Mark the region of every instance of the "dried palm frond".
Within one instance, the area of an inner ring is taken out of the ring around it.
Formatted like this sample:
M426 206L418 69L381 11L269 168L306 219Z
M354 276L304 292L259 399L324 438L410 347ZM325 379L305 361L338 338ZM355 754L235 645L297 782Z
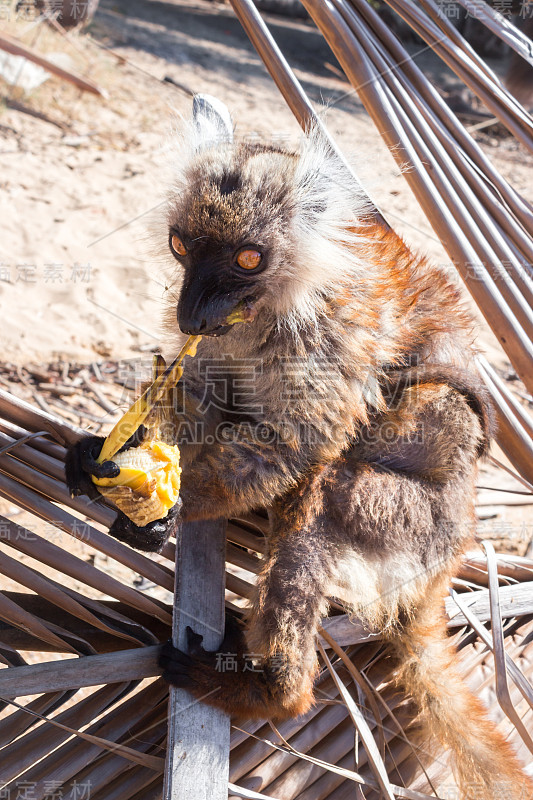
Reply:
M8 790L25 780L42 800L51 781L65 788L90 782L93 798L131 799L134 786L139 798L160 796L166 736L167 690L157 675L157 644L170 634L173 545L157 562L111 539L103 530L113 513L102 503L87 503L59 492L62 450L57 444L54 456L42 457L49 444L46 428L58 429L66 441L76 437L80 432L0 391L0 428L5 421L19 425L19 438L13 437L11 450L0 457L0 494L31 513L35 523L28 527L0 518L1 541L0 571L36 594L13 591L0 593L0 655L8 668L0 672L0 696L6 703L0 723L0 779ZM408 699L398 692L393 681L394 665L378 634L371 634L347 616L339 613L324 621L320 648L327 648L329 664L324 667L317 684L317 705L305 716L282 723L274 733L267 722L243 723L231 736L230 779L235 796L263 795L284 800L348 797L359 780L367 797L379 783L375 764L395 797L425 797L447 767L417 740L417 723ZM509 584L499 589L502 634L513 666L509 669L509 698L526 728L525 709L531 714L527 684L533 661L533 561L510 556L495 556L501 580ZM256 514L228 522L227 601L236 609L251 590L265 545L266 517ZM451 597L446 603L450 630L459 648L462 670L474 690L485 693L494 673L492 655L475 643L470 626ZM456 580L461 604L482 629L490 616L491 571L481 552L469 556ZM167 602L141 592L70 551L68 545L50 541L53 526L84 541L85 553L101 554L153 583L152 594L166 593ZM354 746L354 708L378 744L371 760L362 748L356 761ZM39 651L46 661L26 665L21 653ZM502 714L503 723L517 745L520 741L519 730ZM49 523L46 537L36 534L40 519ZM46 653L78 657L51 661ZM11 548L25 558L21 564L8 554ZM40 434L16 445L32 432ZM81 729L86 738L71 735Z

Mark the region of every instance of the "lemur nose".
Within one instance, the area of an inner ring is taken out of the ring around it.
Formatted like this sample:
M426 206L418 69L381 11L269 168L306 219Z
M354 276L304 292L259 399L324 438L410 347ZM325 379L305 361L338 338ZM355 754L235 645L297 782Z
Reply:
M188 335L196 335L205 334L208 330L207 320L204 317L199 324L190 323L184 326L180 325L182 332Z

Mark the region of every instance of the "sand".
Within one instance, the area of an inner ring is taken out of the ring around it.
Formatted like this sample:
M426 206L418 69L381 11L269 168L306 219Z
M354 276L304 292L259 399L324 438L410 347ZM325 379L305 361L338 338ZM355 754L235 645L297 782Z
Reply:
M165 292L166 264L150 256L148 213L162 202L169 175L163 156L174 113L189 112L190 96L162 78L169 76L193 92L211 92L228 104L241 135L256 132L263 137L295 141L298 127L228 6L197 0L173 2L103 2L88 35L64 37L42 26L29 32L26 19L0 20L0 26L46 53L66 53L75 69L88 75L108 92L107 100L85 94L53 77L27 97L10 87L9 96L45 113L65 129L6 108L0 116L1 191L0 300L3 312L2 333L5 357L20 364L28 360L47 362L59 356L81 360L108 354L123 358L159 338L161 301ZM333 72L334 59L319 34L308 24L268 16L271 27L319 111L324 112L330 130L363 176L384 214L411 244L444 265L448 260L376 130L350 87ZM484 146L503 173L531 200L533 195L533 161L513 139L484 137ZM444 83L450 77L425 52L416 60ZM487 333L483 338L498 363L505 364ZM110 46L124 61L101 48Z

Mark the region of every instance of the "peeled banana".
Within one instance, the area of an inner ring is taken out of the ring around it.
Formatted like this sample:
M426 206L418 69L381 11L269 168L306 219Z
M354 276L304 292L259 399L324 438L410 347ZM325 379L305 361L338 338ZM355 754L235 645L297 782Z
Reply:
M194 356L201 336L190 336L175 360L166 369L162 356L155 356L152 383L130 408L112 430L104 442L101 452L97 459L98 464L111 460L121 468L116 478L92 478L99 492L113 503L137 525L142 527L155 520L164 518L179 499L181 469L179 465L180 455L178 446L165 443L159 437L158 424L150 425L150 438L138 446L119 452L123 446L145 421L150 413L157 410L157 406L179 380L183 372L182 362L186 355ZM229 325L253 320L253 314L242 303L228 317L225 323Z
M111 501L137 525L142 527L155 520L164 518L177 501L179 497L181 470L179 466L179 450L177 446L169 445L157 439L144 442L139 446L116 454L112 460L120 467L120 474L114 478L93 479L100 493Z

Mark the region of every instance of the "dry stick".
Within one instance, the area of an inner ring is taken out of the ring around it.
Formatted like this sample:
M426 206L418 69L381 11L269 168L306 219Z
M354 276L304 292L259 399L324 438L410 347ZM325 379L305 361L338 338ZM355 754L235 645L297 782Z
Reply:
M32 448L44 453L57 460L64 461L65 455L65 448L51 440L51 434L43 430L42 435L31 440L30 444ZM28 431L22 427L9 420L0 418L0 431L4 432L14 439L19 439L28 435Z
M533 47L530 39L514 24L513 24L494 8L487 3L476 0L457 0L471 16L479 20L497 36L529 63L533 67Z
M98 402L105 411L115 416L118 412L117 406L107 399L103 394L97 385L90 380L88 375L84 370L82 377L83 382L87 387L95 396Z
M460 203L470 227L469 240L481 260L479 266L483 272L487 271L494 281L499 281L498 286L500 292L527 336L533 340L533 283L521 275L522 266L516 255L513 243L508 241L491 218L470 185L470 180L461 173L453 154L455 150L448 151L445 146L448 137L442 133L442 126L424 103L416 90L399 71L395 73L391 71L392 62L386 53L380 53L368 34L365 24L348 5L340 0L333 0L334 5L340 10L345 20L379 73L389 91L389 101L397 104L398 113L404 117L404 129L410 120L413 101L426 125L424 144L427 153L433 156L433 169L437 165L446 172L450 190L453 194L453 205L448 204L449 210L454 211ZM500 262L508 263L512 278L518 285L508 280ZM469 280L478 279L474 274Z
M53 691L61 691L96 685L117 683L157 676L162 672L158 665L159 645L150 646L60 661L62 669L58 669L58 662L54 661L14 668L0 670L0 698L12 698Z
M388 99L396 112L398 123L411 140L422 163L431 165L435 183L439 186L441 196L447 204L450 213L460 217L459 222L480 261L479 265L482 279L487 272L493 280L498 282L496 289L504 299L528 338L533 340L533 319L531 306L518 288L508 279L499 262L507 260L514 269L513 277L520 279L521 264L515 260L513 252L465 179L460 174L438 135L440 127L411 86L401 86L402 81L392 74L386 62L376 51L356 16L351 9L341 6L353 33L369 58L374 68L382 74ZM424 128L422 137L411 113L413 99L428 127ZM532 285L526 283L524 288L533 304ZM475 276L468 276L468 283L480 279Z
M230 766L230 781L235 782L241 780L243 776L248 776L255 770L265 764L266 760L272 758L272 751L268 744L258 740L268 737L270 726L268 722L260 721L254 725L250 722L241 722L242 730L232 731L232 756ZM296 748L306 750L318 742L321 738L336 726L338 717L329 713L331 708L340 709L342 713L342 719L346 718L347 710L340 702L326 708L316 703L310 711L303 715L283 721L278 724L278 730L285 739L290 739ZM317 687L317 692L325 693L332 699L338 699L338 693L330 676L326 676ZM258 735L258 739L249 736L243 737L243 729ZM233 747L233 740L241 736L240 746ZM281 758L288 763L286 754L282 754Z
M525 487L531 492L533 493L533 483L531 483L526 480L516 472L510 468L501 461L493 456L494 455L489 455L488 458L493 465L503 470L513 477L514 479Z
M59 507L54 505L40 495L5 475L0 474L0 494L10 500L63 531L83 541L160 586L172 590L172 578L169 572L156 563L127 547L111 537L66 512ZM135 592L143 600L148 599L139 593Z
M30 467L43 473L56 480L64 482L64 466L63 462L44 453L36 450L27 443L18 444L19 440L0 431L0 453L4 448L9 447L9 454L16 459L23 461ZM4 463L10 463L8 458Z
M529 558L507 554L500 554L498 557L498 569L500 576L510 578L519 582L527 582L533 580L533 560ZM474 574L479 575L483 575L486 584L488 580L486 558L480 551L471 551L466 554L465 560L459 569L459 574L466 579L471 579Z
M66 732L56 728L42 726L21 732L24 734L16 739L9 737L10 730L8 726L2 740L2 760L0 766L0 782L3 786L63 743L70 736ZM125 686L118 684L112 684L97 690L57 715L54 719L66 725L84 726L100 714L123 693ZM31 715L27 712L17 711L16 713L31 721ZM26 705L29 712L33 711L35 702ZM44 714L45 709L36 709ZM5 724L5 719L2 725L2 734Z
M426 104L433 111L443 124L449 136L450 144L461 146L471 168L476 171L484 183L486 192L490 190L495 197L502 200L521 224L521 230L511 223L509 218L506 214L501 215L500 222L510 236L518 238L521 251L529 263L533 263L533 243L525 231L533 229L533 208L498 172L475 140L471 137L432 84L409 55L401 43L390 31L371 5L363 0L349 0L350 4L364 17L371 27L375 35L396 61L396 69L401 70L416 88Z
M94 83L60 67L32 50L16 40L4 34L0 36L0 49L13 55L24 57L30 61L37 64L49 72L75 85L82 90L104 97L106 93Z
M483 227L482 233L478 238L482 240L486 235L500 258L499 266L485 262L484 267L488 269L492 277L503 281L504 296L515 311L515 303L529 316L533 302L533 281L527 271L533 261L533 242L510 215L497 192L487 190L487 176L482 173L487 159L481 161L483 169L479 168L461 147L473 142L449 109L442 114L441 107L445 105L436 92L437 102L427 90L429 84L421 72L418 81L414 64L394 64L393 57L399 62L403 60L400 46L389 51L389 39L386 46L382 43L373 41L370 30L366 31L363 20L355 15L351 7L343 0L337 0L337 4L356 35L363 39L367 53L372 57L372 51L379 52L379 61L376 65L385 80L392 85L392 93L398 95L396 82L400 82L408 97L407 112L411 111L412 100L440 143L440 163L450 160L458 171L463 199L465 186L470 199L466 207L473 209L475 221ZM359 0L352 1L351 6L356 4L359 13L371 28L376 28L375 16L379 24L384 25L370 5ZM507 288L504 282L508 280L502 266L517 286ZM492 167L492 174L499 182L499 189L505 184ZM525 216L530 218L533 226L533 213Z
M201 702L184 690L171 687L169 702L168 745L163 800L226 800L228 789L230 731L230 717L218 709ZM187 625L204 636L204 645L207 650L215 650L221 643L224 627L224 614L225 520L188 523L182 525L177 537L176 560L176 580L173 625L173 643L183 651L187 651ZM212 691L218 691L215 678Z
M244 770L240 769L236 774L241 774L238 778L232 774L230 779L233 783L238 780L241 787L264 791L268 785L278 780L281 775L296 762L296 757L281 751L273 750L263 743L257 743L255 763L252 768ZM301 728L299 732L289 735L291 739L290 747L305 752L309 752L327 736L335 732L338 728L348 717L348 712L343 702L320 709L320 714L315 717L312 725L307 724ZM257 755L265 753L267 757L257 761ZM268 732L264 732L262 738L268 738ZM288 738L278 732L282 739ZM236 772L232 763L232 773ZM262 736L260 730L257 736Z
M450 590L450 594L462 612L469 624L491 651L493 649L493 637L472 612L461 596L457 594L454 590ZM529 682L507 652L505 658L506 666L513 680L530 707L533 708L533 688Z
M24 780L30 784L36 800L45 800L51 780L57 781L59 785L64 785L89 763L102 755L102 748L79 739L73 738L54 751L53 758L43 758L39 763L34 763L24 774ZM129 734L132 718L137 719L150 711L166 691L156 681L127 699L98 719L98 712L90 719L97 720L84 732L114 741ZM5 788L7 798L15 796L17 788L17 779ZM50 735L54 730L53 726L44 726L44 733ZM43 756L50 749L41 752Z
M150 598L127 586L115 578L103 572L52 543L38 536L34 533L0 516L0 523L7 544L25 554L82 583L95 589L102 594L115 598L126 605L160 621L167 625L171 625L171 618L166 609L161 607Z
M452 25L446 20L440 18L439 27L445 27L445 37L441 35L437 26L427 15L409 0L387 0L388 4L425 40L438 55L484 103L491 112L496 115L510 132L530 150L533 150L533 121L530 116L501 85L497 80L487 75L486 69L482 70L467 52L462 40L454 46L450 41ZM430 6L428 0L422 0L426 11Z
M68 446L87 434L85 430L67 424L60 418L44 411L39 411L26 402L5 391L0 389L0 416L25 428L30 431L37 431L43 429L49 429L62 438Z
M533 613L533 582L526 582L500 587L499 593L501 617L505 619L527 616ZM491 620L490 595L486 589L482 589L463 595L463 601L480 622L486 622ZM449 630L454 628L461 627L468 623L463 614L457 612L453 599L449 597L445 599L445 611L448 616L447 626Z
M506 385L493 368L484 356L478 356L478 360L484 370L488 375L513 413L518 419L530 438L533 439L533 419L531 416L515 398Z
M488 278L484 281L468 281L468 262L477 262L477 255L458 224L444 218L441 212L442 202L441 192L448 195L457 215L464 218L463 206L455 202L445 174L439 169L434 170L437 174L430 178L410 138L405 132L382 86L376 79L376 74L339 12L332 8L328 9L316 0L301 0L329 43L351 82L358 91L363 102L399 164L413 163L417 170L408 171L405 176L419 202L462 276L476 302L520 375L533 387L533 378L531 345L492 280ZM419 148L425 148L418 135L414 133ZM407 119L408 129L412 127Z
M499 600L499 586L495 552L491 543L487 541L483 543L487 556L492 634L496 684L496 691L499 704L506 715L515 727L529 750L533 755L533 740L527 731L512 702L510 695L507 677L504 638L502 626L502 618Z
M490 391L495 408L498 428L497 440L500 447L513 464L515 468L529 483L533 483L533 443L527 431L506 402L489 372L480 364L482 375Z
M36 470L6 453L0 455L0 471L22 483L34 491L38 492L44 496L78 511L109 528L115 518L116 513L101 504L84 497L72 498L69 493L63 481L57 480Z
M256 8L251 0L230 0L236 15L253 45L263 60L267 69L300 125L305 132L314 127L320 131L321 135L342 163L356 186L361 190L360 182L313 108L310 102ZM378 209L374 206L372 212L376 220L389 227Z

